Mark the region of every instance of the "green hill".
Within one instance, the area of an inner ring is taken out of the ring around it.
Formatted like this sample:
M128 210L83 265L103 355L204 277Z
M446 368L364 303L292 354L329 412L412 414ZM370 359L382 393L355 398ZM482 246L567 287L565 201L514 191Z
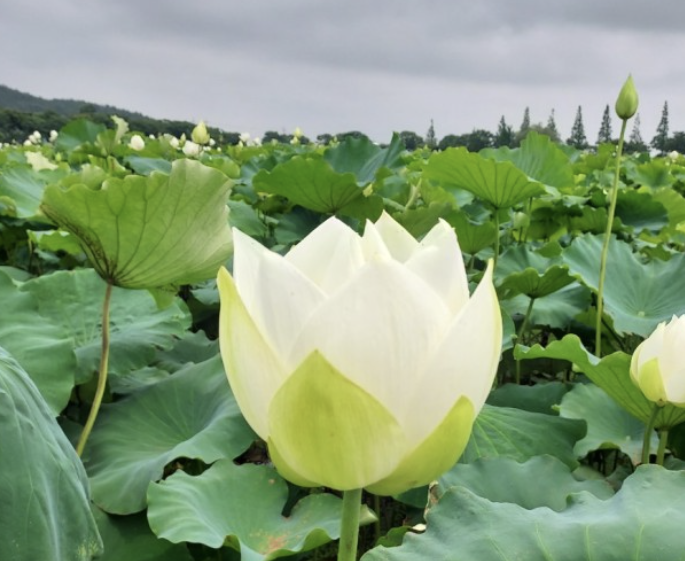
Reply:
M46 99L13 89L4 85L0 85L0 108L31 113L53 112L68 117L86 113L104 113L108 115L115 114L123 118L144 119L149 118L142 114L107 105L101 105L81 100L65 99Z
M127 120L132 131L148 134L156 134L167 133L179 137L183 134L190 135L195 123L162 119L154 119L137 112L130 111L113 106L97 104L81 100L65 99L46 99L16 90L0 84L0 143L11 142L23 142L35 129L47 137L52 129L58 130L73 118L83 118L112 127L111 115L116 115ZM227 132L217 128L209 127L209 132L216 141L223 143L238 143L239 133Z

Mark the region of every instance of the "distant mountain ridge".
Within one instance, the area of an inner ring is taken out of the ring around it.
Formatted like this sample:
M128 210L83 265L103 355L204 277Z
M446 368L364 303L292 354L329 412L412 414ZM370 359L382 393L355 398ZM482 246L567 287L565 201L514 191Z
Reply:
M53 112L67 117L71 117L81 113L104 113L110 115L115 114L123 118L133 119L150 118L142 114L108 105L103 105L81 100L65 99L46 99L8 87L0 84L0 108L32 113ZM83 111L85 107L88 111Z

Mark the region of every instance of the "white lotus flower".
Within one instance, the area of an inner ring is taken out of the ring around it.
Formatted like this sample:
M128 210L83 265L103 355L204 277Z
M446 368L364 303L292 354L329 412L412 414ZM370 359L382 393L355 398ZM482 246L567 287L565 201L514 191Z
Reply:
M183 152L185 155L190 157L199 155L201 149L200 145L194 142L186 140L183 146Z
M51 130L49 134L49 140L50 142L54 142L57 140L59 133L55 130Z
M129 147L134 150L139 151L143 150L145 147L145 141L139 134L134 134L131 138L129 142Z
M385 212L376 224L368 223L362 237L335 218L330 218L283 257L267 249L235 229L234 277L223 268L217 277L221 299L220 332L221 353L233 392L247 421L268 445L271 459L284 477L302 486L325 486L341 490L364 487L377 494L394 494L429 482L454 465L467 443L474 420L489 393L500 356L502 325L492 278L492 264L471 298L459 245L452 227L441 221L419 243Z
M678 317L674 315L669 323L663 322L658 325L653 333L638 346L632 356L630 372L632 380L649 400L663 405L669 403L681 407L685 407L685 363L683 359L683 349L685 349L685 315Z

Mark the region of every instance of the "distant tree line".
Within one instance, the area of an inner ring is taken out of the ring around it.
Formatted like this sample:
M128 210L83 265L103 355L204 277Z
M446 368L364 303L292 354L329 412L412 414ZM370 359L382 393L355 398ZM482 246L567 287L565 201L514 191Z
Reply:
M117 115L127 120L131 130L147 135L170 134L179 137L184 134L189 136L195 124L190 122L154 119L141 114L105 105L99 105L73 100L47 100L0 85L0 142L23 142L33 131L38 131L46 138L52 130L58 130L75 118L81 117L112 127L111 115ZM518 129L507 123L504 116L500 118L496 130L475 129L468 133L447 135L438 140L433 121L423 137L415 132L406 130L399 133L406 148L412 150L424 147L443 150L449 147L466 147L469 151L476 152L484 148L517 147L531 130L546 135L556 142L583 149L609 142L614 142L610 106L606 105L603 113L595 144L589 142L585 130L582 107L578 107L569 138L563 140L556 125L554 108L550 113L546 123L532 123L529 108L525 108L522 121ZM669 133L668 103L665 102L655 136L648 145L641 137L639 113L633 120L631 132L624 145L625 152L643 152L651 148L662 154L675 150L685 154L685 132ZM210 127L209 131L213 139L222 144L238 144L241 134ZM336 134L319 134L315 142L327 145L335 139L339 141L349 137L366 137L361 131L349 131ZM267 130L262 139L263 143L273 141L287 143L295 141L294 135ZM304 136L299 136L296 141L306 144L311 140Z

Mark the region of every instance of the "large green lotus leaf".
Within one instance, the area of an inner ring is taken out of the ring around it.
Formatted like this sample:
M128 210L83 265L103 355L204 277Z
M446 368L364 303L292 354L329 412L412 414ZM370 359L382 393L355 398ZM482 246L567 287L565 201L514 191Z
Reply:
M511 149L507 147L483 150L480 154L498 161L510 161L530 178L544 184L558 188L574 186L574 173L569 157L546 135L539 134L535 131L530 131L519 148Z
M685 254L676 255L666 262L654 260L644 264L631 250L631 246L612 237L609 246L604 294L605 311L614 320L614 327L618 333L629 332L645 337L651 334L659 323L668 320L673 316L685 313L685 291L682 284L685 277ZM576 239L563 253L563 261L568 264L570 272L582 280L587 286L596 291L599 283L599 271L603 237L587 234Z
M56 148L63 151L70 152L83 144L88 143L94 144L96 142L98 135L107 129L104 125L95 123L86 119L78 119L68 122L60 131L55 143Z
M134 175L106 180L100 189L92 189L83 184L73 184L66 190L59 185L51 185L46 188L41 208L51 220L79 237L92 264L103 278L113 284L128 288L152 288L193 283L213 277L229 256L232 249L230 230L227 221L230 180L222 173L190 159L174 161L170 175L156 172L147 177Z
M38 302L40 313L62 327L63 331L72 338L78 362L77 382L81 383L88 380L99 368L101 348L101 330L102 308L106 285L93 269L62 271L39 277L24 284L20 290L32 294ZM109 373L115 375L122 375L151 364L155 358L156 349L171 349L177 337L181 337L190 326L191 319L184 303L177 298L171 306L159 311L152 296L146 291L130 290L114 287L111 298L110 311L110 344Z
M400 212L393 214L393 218L398 222L413 236L419 239L427 234L438 222L441 218L443 219L452 212L452 206L445 203L432 203L419 207L413 207L407 208ZM460 247L464 251L461 245L461 237L459 237Z
M501 386L492 391L488 397L487 403L494 406L515 408L527 411L557 416L558 412L555 406L561 403L563 396L571 389L571 385L558 382L550 382L546 383L539 383L533 386L527 386L510 383Z
M185 545L173 544L166 540L160 539L151 531L145 514L130 515L125 517L108 515L97 507L93 507L95 517L104 545L104 553L97 561L194 561Z
M554 328L566 329L577 315L587 310L591 302L591 293L584 285L572 284L544 297L535 300L530 320L530 325L547 325ZM525 314L530 301L529 297L521 294L512 298L501 301L501 307L512 316Z
M644 230L648 230L654 232L658 232L669 223L668 214L665 207L661 202L657 201L651 193L644 192L640 193L633 190L627 191L620 191L617 198L616 215L620 219L623 224L632 227L637 234Z
M629 179L636 184L654 189L665 187L669 187L675 183L676 179L671 173L671 166L666 164L666 160L662 159L655 159L634 167L626 167L626 174Z
M320 159L305 158L297 156L288 161L280 164L271 171L261 170L253 177L253 187L257 191L280 195L301 206L316 212L325 214L336 213L359 198L364 196L362 188L358 185L354 174L350 172L340 173L334 171L328 163Z
M551 343L544 348L537 344L530 348L520 345L514 351L515 358L522 359L550 358L567 360L573 364L575 368L582 372L632 415L646 424L651 416L654 404L647 399L633 382L630 376L630 366L631 356L622 352L617 352L600 359L588 352L576 335L569 334L562 339ZM665 405L657 416L655 426L669 428L685 421L685 408L679 408L672 405Z
M619 449L630 457L634 464L640 464L644 434L647 429L645 424L628 413L615 402L605 391L595 384L578 384L568 393L564 397L559 407L560 415L565 418L586 420L588 428L587 435L576 443L574 450L579 457L584 457L591 451L602 449ZM656 450L658 439L654 431L651 444L652 450Z
M74 450L55 420L54 415L31 380L19 365L4 349L0 348L0 496L2 500L0 511L0 524L2 539L0 558L9 561L34 561L38 560L73 561L88 561L102 551L102 544L90 508L88 493L88 482L83 467Z
M134 172L141 175L148 175L155 171L159 171L168 174L171 172L172 166L172 162L162 158L158 158L138 156L129 156L124 159Z
M437 488L432 491L439 498L450 488L456 486L464 487L479 496L498 503L514 503L528 510L544 506L558 512L566 508L568 495L586 490L599 498L606 499L614 494L612 487L603 480L578 481L572 474L569 467L553 456L546 455L534 457L525 462L521 463L509 458L496 458L479 460L471 464L457 464L439 479Z
M486 404L476 419L470 440L461 458L461 463L470 463L480 458L508 457L520 461L525 461L534 456L546 454L553 455L572 468L577 467L578 463L573 448L576 442L584 436L586 431L585 422L505 407L495 407Z
M148 519L151 527L158 536L175 543L187 542L204 544L217 549L226 543L241 553L241 559L252 561L274 559L313 549L339 537L342 501L338 497L326 493L310 494L297 503L287 517L281 515L289 495L287 484L272 467L252 464L236 465L229 460L220 460L199 476L193 477L183 472L177 472L165 480L151 485L148 491ZM369 523L375 518L364 506L362 510L362 523Z
M49 317L40 314L38 300L31 294L20 290L6 273L0 271L0 301L3 307L0 316L0 345L10 352L32 379L55 415L59 414L68 402L75 383L75 375L77 368L77 360L69 334Z
M0 197L8 197L13 200L17 218L31 218L37 216L43 192L47 183L57 181L66 174L63 169L55 170L47 170L35 171L29 166L5 167L0 175Z
M498 259L496 271L496 277L502 280L498 283L500 292L509 295L524 294L532 298L541 298L557 291L574 282L574 278L569 275L567 266L558 264L559 259L545 257L523 245L509 247Z
M670 188L662 188L655 192L653 195L654 200L662 204L667 209L669 220L669 225L675 227L679 224L685 221L685 198L675 190Z
M493 222L489 221L480 224L472 222L464 212L454 212L448 216L446 220L454 228L458 238L460 248L465 254L474 255L485 248L492 246L495 242L498 235L497 228Z
M86 465L90 478L94 502L104 510L114 514L127 514L143 510L146 504L145 497L149 483L161 477L165 465L177 458L199 459L208 464L222 458L235 458L248 448L251 442L256 438L244 420L230 390L220 357L216 356L212 359L184 369L150 387L141 390L118 402L103 405L89 442Z
M455 188L467 190L496 208L509 208L534 196L544 192L544 187L539 183L530 179L527 175L510 162L500 162L482 157L478 154L468 152L465 148L461 147L434 153L429 159L424 171L424 178L440 183L445 189Z
M379 169L383 168L396 169L402 165L401 153L404 149L403 144L398 134L393 134L392 140L388 146L382 148L366 137L347 137L337 145L327 149L323 157L337 173L353 173L359 185L366 185L374 180Z
M671 471L653 465L639 467L635 473L626 479L621 490L609 499L602 500L587 492L570 495L567 509L557 512L545 507L528 510L516 504L491 502L462 487L451 487L427 515L427 530L423 535L407 534L401 546L389 549L378 547L363 556L361 561L414 561L421 559L460 561L496 561L511 560L540 561L606 561L610 560L659 561L682 561L685 548L685 535L682 530L685 519L685 472Z

